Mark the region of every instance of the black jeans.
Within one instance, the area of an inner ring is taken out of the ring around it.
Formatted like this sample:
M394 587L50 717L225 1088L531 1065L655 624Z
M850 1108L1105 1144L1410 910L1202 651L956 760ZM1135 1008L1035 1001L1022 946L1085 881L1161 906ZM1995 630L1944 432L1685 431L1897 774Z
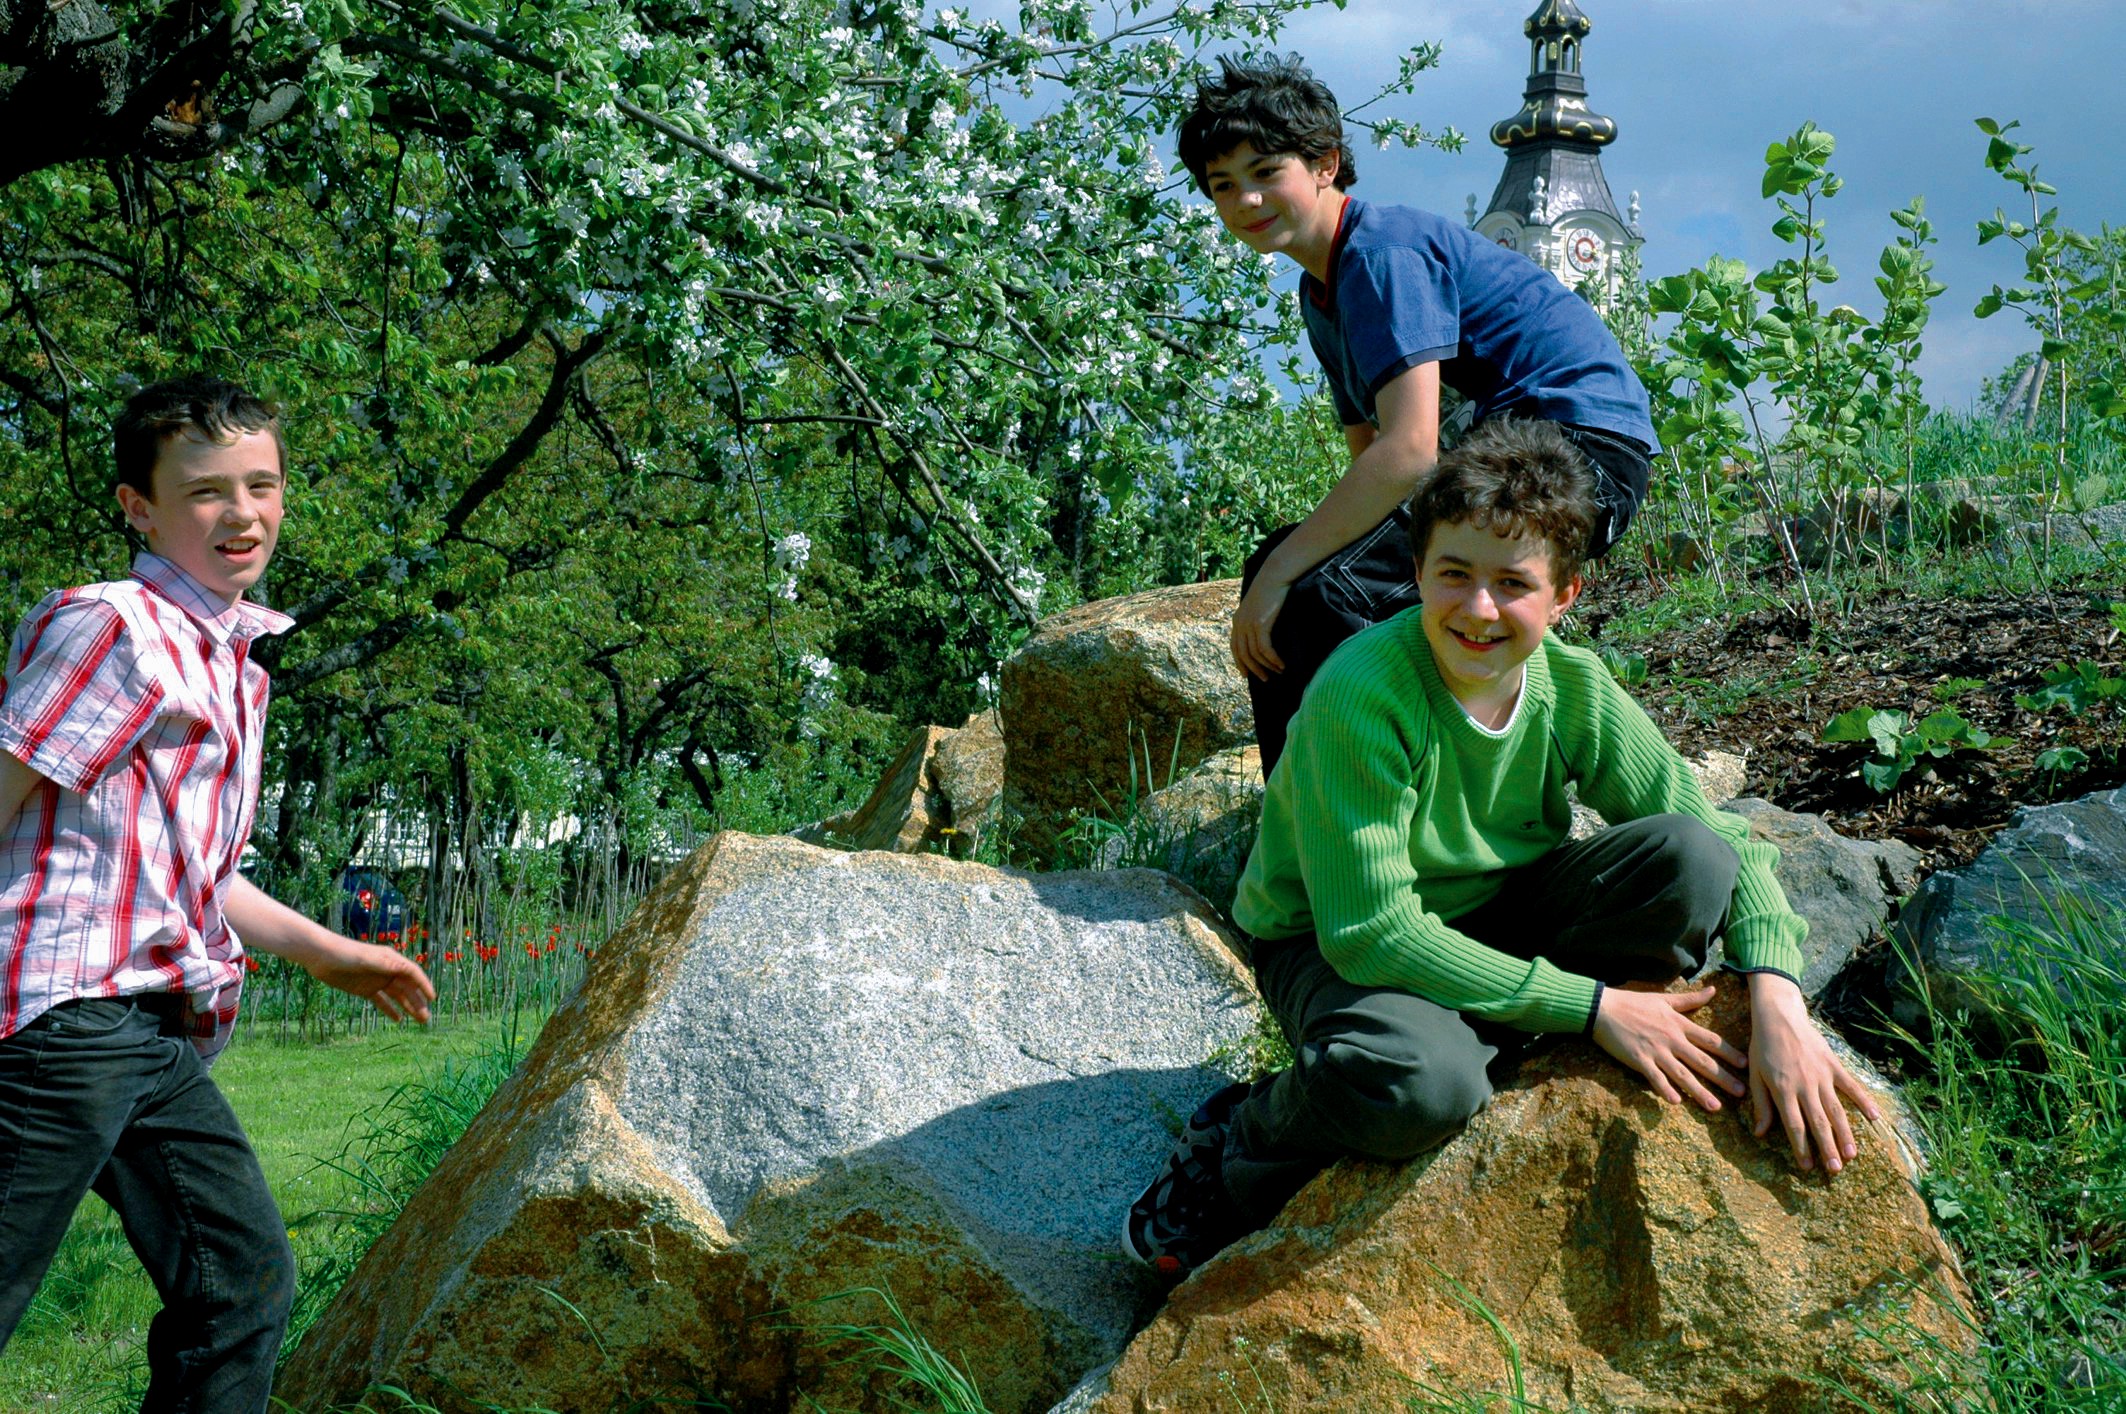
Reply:
M294 1291L294 1264L280 1212L233 1111L187 1040L178 1033L178 996L80 1000L58 1006L0 1042L0 1347L4 1347L38 1288L84 1193L93 1190L114 1209L164 1304L147 1332L150 1385L141 1409L159 1414L242 1414L264 1410Z
M1292 1047L1294 1065L1256 1084L1230 1122L1223 1158L1223 1182L1245 1215L1257 1225L1272 1220L1288 1199L1328 1162L1347 1154L1397 1161L1429 1150L1457 1132L1492 1096L1494 1060L1514 1060L1532 1038L1395 988L1346 982L1324 959L1312 935L1254 943L1251 958L1261 993ZM1692 816L1661 815L1630 822L1563 846L1509 877L1494 900L1452 921L1454 927L1493 948L1609 982L1667 982L1699 971L1724 920L1740 863L1731 846Z
M1294 583L1271 633L1272 644L1286 668L1263 681L1250 677L1248 683L1264 777L1268 777L1285 747L1288 726L1312 677L1333 650L1354 633L1418 603L1409 513L1400 507L1375 528L1328 557ZM1595 474L1600 511L1587 558L1598 559L1622 536L1647 492L1650 466L1648 449L1629 438L1584 426L1558 424L1560 430L1586 457ZM1242 583L1243 596L1268 556L1297 526L1288 524L1267 536L1245 562Z

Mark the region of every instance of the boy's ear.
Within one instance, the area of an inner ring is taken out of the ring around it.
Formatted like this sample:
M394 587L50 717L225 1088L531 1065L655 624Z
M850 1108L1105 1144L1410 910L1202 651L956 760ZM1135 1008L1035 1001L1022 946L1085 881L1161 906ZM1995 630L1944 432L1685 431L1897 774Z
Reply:
M1549 625L1555 627L1577 599L1583 586L1583 576L1576 574L1573 578L1560 588L1556 602L1549 616Z
M115 497L133 530L145 535L152 525L152 502L136 488L127 483L119 483L115 490Z
M1341 151L1332 148L1329 152L1311 161L1309 165L1324 186L1332 185L1341 168Z

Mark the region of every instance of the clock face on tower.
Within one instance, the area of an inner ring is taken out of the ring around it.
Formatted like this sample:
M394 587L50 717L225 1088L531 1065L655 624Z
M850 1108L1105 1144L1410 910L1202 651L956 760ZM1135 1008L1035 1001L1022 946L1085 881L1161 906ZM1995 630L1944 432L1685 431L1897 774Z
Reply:
M1509 250L1518 250L1518 244L1516 234L1511 228L1499 230L1495 238L1497 244Z
M1572 269L1582 274L1590 273L1598 269L1602 262L1606 243L1593 230L1577 229L1566 233L1564 240L1564 251L1566 259Z

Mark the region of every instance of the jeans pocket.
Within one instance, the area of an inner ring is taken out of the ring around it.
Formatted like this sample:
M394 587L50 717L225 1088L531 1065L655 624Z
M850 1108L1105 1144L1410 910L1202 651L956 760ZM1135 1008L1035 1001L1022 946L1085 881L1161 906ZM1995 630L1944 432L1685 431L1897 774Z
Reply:
M86 998L62 1003L51 1010L49 1028L54 1034L81 1037L107 1036L118 1031L134 1018L138 1011L137 1003L132 998Z

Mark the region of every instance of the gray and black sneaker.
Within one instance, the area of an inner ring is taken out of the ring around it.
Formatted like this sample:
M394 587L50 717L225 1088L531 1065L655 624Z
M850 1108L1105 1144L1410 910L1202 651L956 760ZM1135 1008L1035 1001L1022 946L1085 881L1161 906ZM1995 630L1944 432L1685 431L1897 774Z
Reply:
M1184 1125L1182 1133L1158 1174L1130 1208L1123 1232L1122 1245L1127 1256L1165 1277L1179 1280L1247 1230L1245 1221L1223 1186L1222 1155L1229 1120L1253 1087L1243 1081L1224 1088L1205 1101Z

